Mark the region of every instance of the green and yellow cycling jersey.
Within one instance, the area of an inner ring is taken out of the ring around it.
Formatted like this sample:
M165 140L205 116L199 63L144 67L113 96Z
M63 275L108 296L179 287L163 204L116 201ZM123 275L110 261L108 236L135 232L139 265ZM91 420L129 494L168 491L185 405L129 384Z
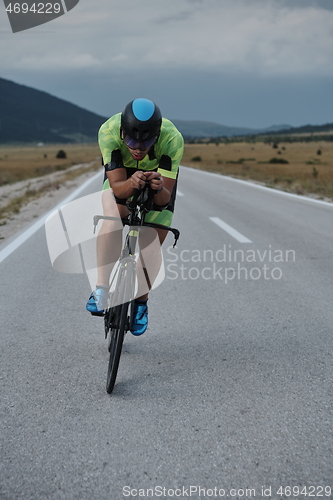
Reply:
M183 137L171 121L163 118L160 134L157 140L144 158L139 161L134 160L122 138L120 133L121 125L121 113L118 113L106 121L100 128L98 139L101 152L106 170L112 170L115 168L125 167L127 170L131 168L146 171L156 170L163 176L173 179L177 179L179 165L183 155L184 145Z

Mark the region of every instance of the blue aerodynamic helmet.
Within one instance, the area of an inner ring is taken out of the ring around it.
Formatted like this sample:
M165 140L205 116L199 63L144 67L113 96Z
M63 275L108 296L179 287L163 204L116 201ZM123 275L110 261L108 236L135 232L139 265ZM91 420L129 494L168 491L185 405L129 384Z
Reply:
M161 112L158 106L150 100L142 98L138 98L127 104L122 113L121 118L121 128L127 136L138 141L146 141L157 137L160 131L162 120Z

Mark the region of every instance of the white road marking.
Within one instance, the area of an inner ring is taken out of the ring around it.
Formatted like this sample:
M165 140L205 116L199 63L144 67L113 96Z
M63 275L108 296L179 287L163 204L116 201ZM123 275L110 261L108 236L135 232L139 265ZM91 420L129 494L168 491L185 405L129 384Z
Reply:
M184 194L180 191L177 189L177 196L184 196Z
M12 241L0 251L0 263L13 253L17 249L43 226L48 216L53 212L58 209L62 206L70 202L74 199L87 187L99 177L101 178L101 172L97 172L99 173L89 179L77 189L73 192L65 199L50 211L37 220L36 222Z
M251 243L253 242L240 233L235 229L219 218L217 217L209 217L209 219L225 231L239 242L242 243Z

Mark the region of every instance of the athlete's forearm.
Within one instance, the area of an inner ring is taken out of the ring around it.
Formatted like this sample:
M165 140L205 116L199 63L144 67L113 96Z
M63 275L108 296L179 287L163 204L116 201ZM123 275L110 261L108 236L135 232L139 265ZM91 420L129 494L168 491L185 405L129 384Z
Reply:
M127 199L131 197L134 193L134 189L131 185L130 179L128 179L124 181L117 181L112 183L111 187L115 196L118 198L123 199Z
M171 196L171 194L169 190L165 187L163 187L161 192L154 195L154 202L156 205L163 206L167 205L169 203Z

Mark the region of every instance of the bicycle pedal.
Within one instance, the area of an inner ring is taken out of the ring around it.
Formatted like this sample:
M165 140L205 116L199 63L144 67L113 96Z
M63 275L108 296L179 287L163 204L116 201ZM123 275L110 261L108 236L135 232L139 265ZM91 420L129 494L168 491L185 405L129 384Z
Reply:
M103 317L104 316L104 312L91 312L90 310L90 312L92 316L96 316Z

